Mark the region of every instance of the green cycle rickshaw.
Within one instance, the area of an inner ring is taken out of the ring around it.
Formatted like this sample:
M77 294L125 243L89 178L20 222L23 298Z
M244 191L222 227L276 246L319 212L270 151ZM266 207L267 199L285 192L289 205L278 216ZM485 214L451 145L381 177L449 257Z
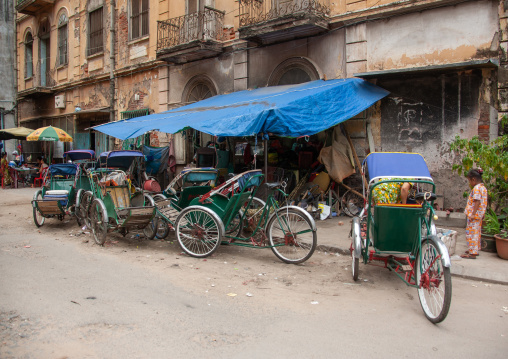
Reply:
M359 216L353 218L351 233L352 276L354 280L358 280L360 259L365 263L378 263L392 271L408 285L417 288L420 302L426 316L432 323L438 323L446 319L450 306L452 289L450 272L451 262L446 246L436 235L436 229L433 221L436 217L433 208L433 203L436 198L435 185L423 157L415 153L378 153L370 153L363 162L362 171L364 186L364 195L367 199L365 206ZM383 203L376 203L374 192L390 183L410 182L414 188L407 204Z
M91 199L87 211L92 232L96 243L100 245L104 244L108 232L117 231L124 235L133 229L141 229L147 239L154 239L157 225L155 202L151 196L135 188L130 179L132 175L129 171L136 162L144 161L144 155L139 151L112 151L101 154L98 168L89 171L91 190L88 195Z

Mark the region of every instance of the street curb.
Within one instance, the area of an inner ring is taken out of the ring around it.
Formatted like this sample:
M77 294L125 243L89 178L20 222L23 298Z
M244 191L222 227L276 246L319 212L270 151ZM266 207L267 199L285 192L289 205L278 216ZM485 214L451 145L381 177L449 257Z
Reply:
M457 277L465 279L488 283L504 285L508 285L508 281L502 281L494 279L478 277L469 275L465 275L460 273L453 273L453 270L451 270L451 274L453 277ZM338 247L326 245L317 245L316 249L317 251L333 253L338 253L344 255L350 255L350 249L343 249ZM453 268L453 261L452 266Z
M452 276L455 277L471 280L482 282L490 283L495 284L504 285L508 285L508 282L504 281L501 281L493 279L476 277L468 275L466 275L455 273L451 273Z

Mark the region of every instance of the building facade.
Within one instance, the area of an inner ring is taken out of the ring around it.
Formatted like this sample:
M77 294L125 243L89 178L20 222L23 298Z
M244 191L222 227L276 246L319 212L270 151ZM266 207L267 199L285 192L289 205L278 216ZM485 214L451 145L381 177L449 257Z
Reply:
M3 83L0 89L0 128L4 129L9 128L16 127L16 102L15 67L12 65L16 63L15 58L15 16L16 12L14 8L14 2L9 0L2 0L0 3L0 77ZM16 149L16 145L14 141L3 141L4 146L2 150L10 154Z
M448 150L448 144L456 135L469 136L477 135L487 141L497 136L499 118L508 111L508 82L505 78L507 40L505 3L497 0L402 0L158 0L91 0L83 2L72 0L25 0L17 4L18 104L20 124L32 127L53 123L74 133L76 147L101 150L114 145L109 138L86 128L108 121L166 110L215 95L267 86L298 83L318 79L362 77L390 91L391 95L346 124L360 158L370 151L414 151L424 154L439 188L446 192L456 184L450 169L453 157ZM187 164L193 153L190 137L197 136L192 130L173 136L178 164ZM461 196L449 196L446 205L460 207ZM203 143L210 139L204 134L199 134Z

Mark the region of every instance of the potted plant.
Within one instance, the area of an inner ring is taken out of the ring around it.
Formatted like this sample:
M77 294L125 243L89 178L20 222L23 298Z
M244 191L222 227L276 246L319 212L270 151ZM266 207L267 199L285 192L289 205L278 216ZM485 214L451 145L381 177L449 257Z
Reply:
M501 226L497 215L492 209L488 209L485 214L485 215L482 227L481 241L481 245L482 251L492 252L496 252L496 240L495 236L499 234L501 230Z
M496 240L496 245L497 253L500 258L508 260L508 217L504 222L503 224L504 230L500 230L500 232L494 236Z

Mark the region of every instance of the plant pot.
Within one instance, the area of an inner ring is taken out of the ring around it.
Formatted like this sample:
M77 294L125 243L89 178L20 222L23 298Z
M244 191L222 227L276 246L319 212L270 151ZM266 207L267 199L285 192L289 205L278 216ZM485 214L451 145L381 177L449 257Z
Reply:
M482 251L495 253L496 251L496 240L494 236L495 235L491 235L483 233L481 235L481 249Z
M500 235L495 235L497 252L498 256L503 259L508 260L508 238L501 237Z

